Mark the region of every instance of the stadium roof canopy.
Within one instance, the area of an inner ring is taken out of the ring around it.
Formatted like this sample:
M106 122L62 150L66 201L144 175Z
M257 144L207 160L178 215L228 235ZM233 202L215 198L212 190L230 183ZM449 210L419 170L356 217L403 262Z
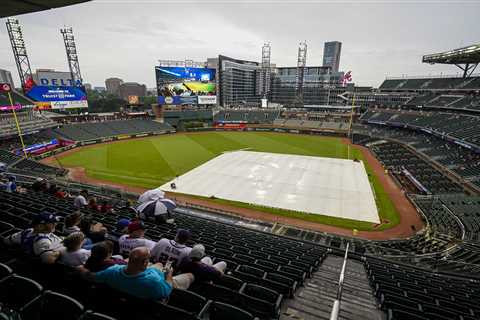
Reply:
M47 0L49 1L41 0L2 0L0 3L0 18L8 17L23 14L41 11L56 8L62 7L85 2L89 1L91 0Z
M480 62L480 44L478 44L469 46L444 52L431 54L423 56L422 62L427 63L454 64L465 64L470 63L472 64Z
M422 56L422 62L426 63L435 64L451 64L455 65L464 71L463 77L467 77L471 75L477 66L480 62L480 44L473 45L444 52L431 54ZM463 67L460 65L466 65Z

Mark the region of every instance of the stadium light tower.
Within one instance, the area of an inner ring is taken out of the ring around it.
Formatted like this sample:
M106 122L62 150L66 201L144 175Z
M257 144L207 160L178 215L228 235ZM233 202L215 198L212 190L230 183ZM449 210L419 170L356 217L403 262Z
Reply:
M59 29L63 37L66 50L67 58L71 75L71 78L74 86L80 85L82 83L82 79L79 64L77 51L72 28L67 28Z
M6 25L12 48L14 56L22 87L25 92L25 85L29 82L33 82L31 68L25 44L21 27L18 20L13 18L7 18Z
M270 76L271 72L270 68L271 48L270 43L264 43L263 47L262 48L262 85L261 90L262 90L261 94L264 99L267 99L270 89Z
M307 52L307 45L306 41L302 41L304 42L300 42L298 50L297 67L296 89L296 93L297 103L303 105L303 92L304 76L306 64Z

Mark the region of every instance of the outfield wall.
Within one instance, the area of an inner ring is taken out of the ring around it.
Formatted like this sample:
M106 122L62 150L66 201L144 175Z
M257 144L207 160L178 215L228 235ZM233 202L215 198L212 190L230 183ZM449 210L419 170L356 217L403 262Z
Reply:
M167 134L171 134L176 132L174 129L169 131L161 131L144 133L128 135L124 135L126 134L121 135L106 137L98 139L89 140L81 141L74 143L65 147L60 148L32 157L37 160L38 160L53 156L72 149L83 146L98 144L115 141L130 139L146 137Z

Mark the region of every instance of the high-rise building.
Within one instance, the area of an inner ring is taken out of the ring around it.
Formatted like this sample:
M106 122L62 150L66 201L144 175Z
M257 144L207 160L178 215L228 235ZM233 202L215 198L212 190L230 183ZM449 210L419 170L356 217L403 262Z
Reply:
M323 66L326 67L331 67L331 68L333 72L337 72L339 71L339 67L341 52L342 43L337 41L332 41L330 42L325 42L324 44L323 61Z
M92 90L92 85L88 83L84 83L84 86L86 90Z
M105 80L106 90L107 88L107 93L119 96L119 86L123 84L123 80L119 78L109 78Z
M11 87L14 87L13 79L11 74L10 71L2 69L0 69L0 83L7 83L11 85Z
M228 107L251 105L260 105L260 96L258 90L258 78L260 74L261 67L259 63L250 61L235 59L220 55L218 61L219 59L219 83L220 87L219 94L220 105L225 107L230 106Z

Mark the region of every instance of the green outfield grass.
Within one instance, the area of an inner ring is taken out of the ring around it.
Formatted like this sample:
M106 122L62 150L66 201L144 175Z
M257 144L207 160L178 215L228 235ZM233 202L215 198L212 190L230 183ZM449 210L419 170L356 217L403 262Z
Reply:
M154 188L159 186L215 157L225 151L249 148L249 150L254 151L340 158L347 159L350 148L350 158L356 158L364 160L361 152L342 143L340 138L264 132L203 132L201 133L165 135L141 139L127 140L109 144L98 145L79 150L60 159L61 164L67 167L84 167L88 176L99 179L141 187ZM331 217L257 206L219 199L211 201L226 203L242 207L247 207L279 215L296 217L301 219L353 229L364 230L372 230L372 223ZM375 230L381 230L390 228L399 223L400 219L391 201L366 161L364 161L369 178L375 192L380 218L390 221Z

